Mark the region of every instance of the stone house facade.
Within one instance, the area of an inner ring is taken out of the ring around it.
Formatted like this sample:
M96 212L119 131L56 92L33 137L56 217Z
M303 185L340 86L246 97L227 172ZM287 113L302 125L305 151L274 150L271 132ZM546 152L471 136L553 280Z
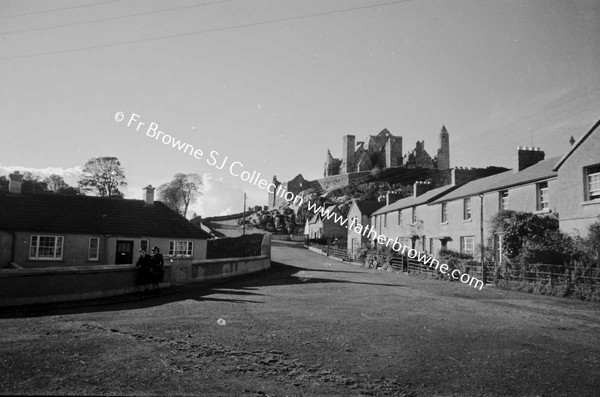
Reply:
M571 146L570 150L558 161L554 168L558 175L558 189L560 193L557 198L556 206L559 214L560 227L564 232L586 236L590 225L600 220L600 119L592 126L590 130Z
M206 259L208 234L160 202L154 200L154 188L147 186L144 200L137 200L83 196L70 196L55 194L21 194L22 175L15 173L10 176L9 192L0 194L0 267L44 268L122 264L135 264L140 248L149 249L157 245L165 258L176 257L179 262Z

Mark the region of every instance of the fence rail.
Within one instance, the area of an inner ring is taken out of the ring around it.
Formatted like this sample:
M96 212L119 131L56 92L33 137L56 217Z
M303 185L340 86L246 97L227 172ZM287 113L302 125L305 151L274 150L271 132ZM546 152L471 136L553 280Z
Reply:
M308 238L308 235L304 234L296 234L292 235L286 234L271 234L271 239L274 240L285 241L289 241L306 242Z
M542 264L533 264L501 265L492 261L486 262L483 267L472 260L469 264L461 263L455 268L460 271L460 275L466 274L487 284L492 283L500 287L563 296L573 295L576 290L575 295L583 299L600 300L600 263L583 266L573 266ZM395 257L385 263L376 263L374 258L367 260L364 266L388 268L413 275L426 275L441 279L452 281L459 281L451 276L454 269L450 266L446 274L442 274L438 269L423 263L414 258L410 258L406 255ZM319 249L323 254L341 259L345 261L362 262L366 261L359 259L358 251L331 243L327 245L308 242L310 246Z
M350 249L350 250L342 245L333 245L331 244L327 245L314 243L309 241L308 245L313 248L319 249L323 254L340 259L344 261L354 261L358 260L358 251Z

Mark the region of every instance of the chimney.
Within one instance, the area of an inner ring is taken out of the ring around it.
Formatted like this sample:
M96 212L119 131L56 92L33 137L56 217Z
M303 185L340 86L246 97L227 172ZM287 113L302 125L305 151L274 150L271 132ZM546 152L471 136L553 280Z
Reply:
M386 199L386 205L389 205L394 202L399 200L402 196L401 194L397 192L393 192L390 191L385 194Z
M9 192L12 193L20 194L21 192L22 185L23 181L23 175L20 174L19 171L15 171L13 174L9 174Z
M144 196L144 198L145 204L150 205L152 205L154 202L154 194L155 188L150 185L149 185L142 189L145 191Z
M469 167L455 167L451 169L451 185L454 186L460 185L468 182L483 176L477 174L477 169Z
M416 181L414 184L413 193L413 197L417 197L432 189L433 185L429 182L420 181Z
M519 146L517 149L517 153L516 164L514 169L514 173L520 171L537 163L545 159L545 153L538 147L529 147Z

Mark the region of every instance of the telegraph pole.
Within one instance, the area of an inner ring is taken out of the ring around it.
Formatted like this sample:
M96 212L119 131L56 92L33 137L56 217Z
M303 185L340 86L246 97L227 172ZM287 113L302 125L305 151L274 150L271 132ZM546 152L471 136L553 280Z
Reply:
M243 235L245 235L245 217L246 199L246 193L244 193L243 213Z
M484 196L483 194L479 194L480 200L480 228L481 250L482 280L484 284L486 282L485 277L485 266L484 253L485 249L484 240L484 218L483 220L484 214Z

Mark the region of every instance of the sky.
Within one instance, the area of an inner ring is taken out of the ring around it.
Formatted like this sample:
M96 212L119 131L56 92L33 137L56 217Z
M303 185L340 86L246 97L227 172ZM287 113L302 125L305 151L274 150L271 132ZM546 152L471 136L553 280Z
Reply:
M352 133L359 142L385 128L402 138L405 153L422 140L431 156L436 155L440 129L444 124L450 135L451 166L486 167L490 165L512 167L517 146L539 146L549 157L563 154L569 148L569 138L583 136L600 117L600 1L596 0L442 0L389 1L361 0L193 0L0 1L0 176L16 170L36 172L43 177L56 172L75 185L82 166L92 157L115 156L122 162L127 178L126 198L141 199L143 186L165 184L177 173L196 173L204 176L203 194L187 215L213 216L242 211L244 191L248 196L247 206L267 205L267 191L240 180L241 169L286 182L300 173L309 180L321 178L328 148L334 157L342 157L342 136ZM147 127L153 123L165 134L202 151L201 160L147 135ZM222 170L208 162L210 151L218 152L219 161L228 158ZM114 120L119 111L124 120Z

